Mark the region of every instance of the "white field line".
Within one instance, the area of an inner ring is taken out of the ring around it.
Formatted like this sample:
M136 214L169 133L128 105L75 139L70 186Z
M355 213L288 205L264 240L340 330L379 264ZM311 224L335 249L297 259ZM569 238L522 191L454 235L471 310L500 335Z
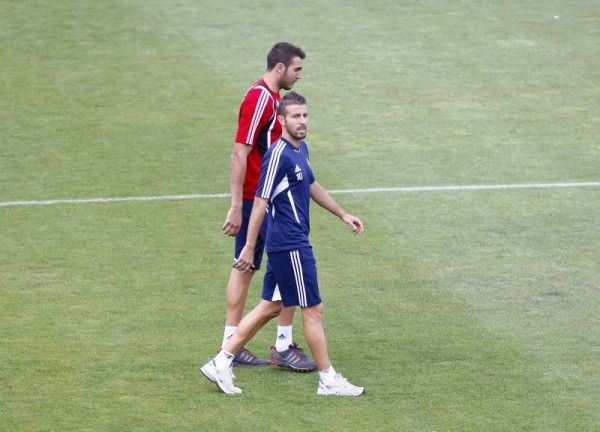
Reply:
M584 187L600 187L600 182L555 182L551 183L534 183L512 184L467 185L450 185L428 186L399 187L379 188L350 189L336 190L328 191L333 194L364 193L383 193L388 192L392 193L405 192L430 192L453 191L470 191L493 190L526 189L546 189Z
M389 193L430 192L475 191L527 189L548 189L571 188L600 187L600 182L592 181L590 182L562 182L540 183L504 184L459 185L419 186L397 187L364 188L352 189L338 189L328 190L332 194L356 194ZM35 206L44 206L64 204L124 203L133 202L198 200L228 198L230 193L218 193L213 194L166 195L156 196L93 198L80 198L14 201L0 201L0 207Z

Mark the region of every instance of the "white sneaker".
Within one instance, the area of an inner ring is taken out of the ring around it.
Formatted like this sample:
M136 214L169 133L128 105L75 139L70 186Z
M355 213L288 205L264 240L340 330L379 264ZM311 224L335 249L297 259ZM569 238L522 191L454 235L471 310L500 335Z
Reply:
M355 386L350 383L340 374L336 373L332 380L324 381L319 377L317 395L335 395L354 396L358 396L366 393L366 390L362 387Z
M200 368L202 373L212 382L218 386L220 390L227 394L238 394L242 393L242 390L233 384L233 375L230 368L224 369L218 369L215 364L214 360L212 360Z

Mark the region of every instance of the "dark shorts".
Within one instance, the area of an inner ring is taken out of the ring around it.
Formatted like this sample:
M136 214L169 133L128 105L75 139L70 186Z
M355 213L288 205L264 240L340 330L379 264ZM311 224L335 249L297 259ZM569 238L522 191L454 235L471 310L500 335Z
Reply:
M252 200L243 200L242 217L242 223L239 231L235 238L235 245L234 258L237 259L243 248L246 242L246 239L249 221L254 201ZM262 261L265 243L266 233L266 221L264 222L260 230L255 249L254 262L255 271L259 269Z
M317 278L316 262L311 247L296 250L268 253L267 269L264 277L262 299L269 301L281 301L285 307L293 306L310 307L321 303Z

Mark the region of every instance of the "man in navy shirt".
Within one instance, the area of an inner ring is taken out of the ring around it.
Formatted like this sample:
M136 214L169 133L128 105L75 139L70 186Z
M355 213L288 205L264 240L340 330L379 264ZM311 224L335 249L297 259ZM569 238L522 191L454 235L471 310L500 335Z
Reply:
M308 160L308 148L304 140L307 132L308 112L305 98L294 92L289 92L281 99L278 111L278 120L282 126L282 137L264 154L260 178L248 228L246 243L234 267L243 272L251 272L254 267L254 251L261 225L267 216L267 229L266 246L268 258L263 286L262 301L244 317L233 335L218 355L202 367L201 372L224 392L230 394L242 393L240 389L234 385L231 364L235 355L256 333L265 324L280 313L282 306L301 306L305 337L319 370L318 394L356 396L365 393L364 387L354 386L333 369L329 357L322 321L323 306L319 293L316 264L309 240L310 223L309 204L311 199L350 226L355 234L360 234L365 230L362 221L341 208L315 179Z

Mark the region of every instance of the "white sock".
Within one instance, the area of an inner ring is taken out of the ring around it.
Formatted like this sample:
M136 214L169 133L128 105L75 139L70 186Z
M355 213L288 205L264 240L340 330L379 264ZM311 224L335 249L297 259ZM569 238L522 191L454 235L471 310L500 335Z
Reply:
M336 373L332 365L331 364L328 368L322 371L319 371L319 376L321 380L321 381L326 382L330 381L334 378Z
M231 326L225 325L224 330L223 339L221 348L224 348L226 344L232 336L237 328L237 326Z
M225 369L230 368L234 357L234 354L228 352L222 349L221 349L217 355L214 359L215 365L218 369Z
M292 325L286 326L281 326L277 325L277 334L275 346L276 350L280 352L288 350L290 345L292 345L293 341L292 334Z

